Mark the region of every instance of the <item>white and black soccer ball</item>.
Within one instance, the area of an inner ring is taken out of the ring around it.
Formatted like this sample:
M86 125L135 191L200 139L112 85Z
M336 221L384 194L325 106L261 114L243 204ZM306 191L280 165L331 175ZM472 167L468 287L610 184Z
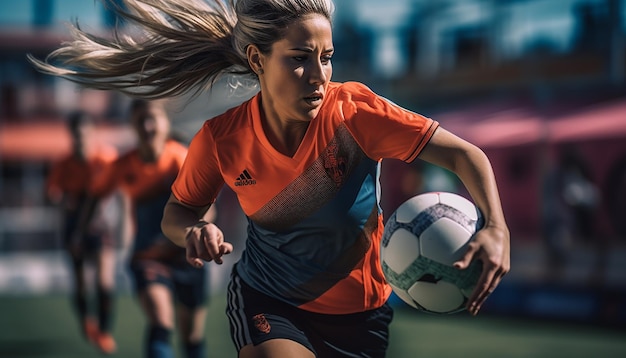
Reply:
M478 208L469 200L457 194L446 192L428 192L411 198L399 206L386 223L381 248L381 258L383 271L395 294L405 302L416 309L431 313L442 314L459 312L465 309L465 305L469 296L473 290L482 271L481 261L474 261L467 269L461 270L451 266L463 256L476 231L483 226L483 218Z

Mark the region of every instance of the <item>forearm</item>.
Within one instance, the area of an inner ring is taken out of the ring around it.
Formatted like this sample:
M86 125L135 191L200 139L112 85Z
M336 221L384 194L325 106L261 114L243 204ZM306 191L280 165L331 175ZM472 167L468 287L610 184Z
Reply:
M499 228L503 230L508 230L503 213L498 189L495 177L490 161L483 151L476 147L472 146L465 153L461 160L456 161L456 166L453 170L467 189L475 203L480 209L485 219L485 226Z
M208 206L204 208L195 208L187 206L181 203L172 196L165 206L163 218L161 224L162 230L165 236L178 246L185 247L186 243L186 238L191 229L200 223L207 222L213 222L215 218L215 209Z
M420 155L420 158L450 171L457 175L468 191L475 203L480 209L486 221L487 226L499 227L506 230L506 225L494 173L490 161L483 151L474 145L459 138L440 127L429 143Z

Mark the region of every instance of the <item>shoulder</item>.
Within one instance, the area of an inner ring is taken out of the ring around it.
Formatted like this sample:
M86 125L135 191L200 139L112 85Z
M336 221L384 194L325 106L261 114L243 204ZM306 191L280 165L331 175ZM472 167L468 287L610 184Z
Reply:
M380 99L380 97L364 84L359 82L349 82L341 83L331 82L328 87L327 92L329 101L327 102L338 104L345 109L354 106L360 106L363 104L367 104L371 105Z
M352 81L350 82L343 82L345 83L333 82L329 83L328 90L329 95L333 98L340 100L360 100L372 98L377 97L377 96L369 87L364 84L359 82Z
M172 156L177 158L184 159L187 154L188 149L187 146L173 139L170 139L166 144L166 151L172 155Z
M169 139L166 144L167 149L172 151L181 152L186 152L188 147L184 144L174 139Z
M373 92L369 87L362 83L358 82L335 83L331 82L327 91L328 99L327 103L332 111L339 111L344 119L349 119L360 114L384 112L384 108L386 104L382 97Z
M251 127L254 119L260 115L258 103L260 99L260 94L257 94L248 100L228 110L221 114L210 119L205 122L200 131L201 132L210 132L213 137L223 137L238 131L242 129Z

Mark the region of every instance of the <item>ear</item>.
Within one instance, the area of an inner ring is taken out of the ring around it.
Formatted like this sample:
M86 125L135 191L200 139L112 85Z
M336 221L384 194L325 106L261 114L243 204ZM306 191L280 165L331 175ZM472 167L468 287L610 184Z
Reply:
M250 68L258 75L263 74L263 55L259 49L256 45L250 44L246 50L247 57Z

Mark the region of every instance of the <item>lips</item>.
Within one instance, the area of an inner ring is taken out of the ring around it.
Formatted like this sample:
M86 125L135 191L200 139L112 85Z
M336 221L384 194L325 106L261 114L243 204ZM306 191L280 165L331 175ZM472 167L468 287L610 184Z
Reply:
M309 103L312 104L317 104L322 102L323 98L323 94L318 92L317 92L305 97L304 96L304 100Z

